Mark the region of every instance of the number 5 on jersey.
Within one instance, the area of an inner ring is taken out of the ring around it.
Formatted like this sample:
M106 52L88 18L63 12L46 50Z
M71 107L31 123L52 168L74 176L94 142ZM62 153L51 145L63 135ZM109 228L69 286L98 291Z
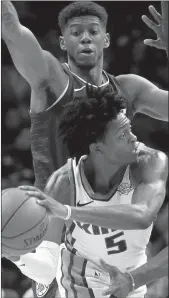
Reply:
M108 255L113 254L119 253L123 252L127 250L127 245L125 240L119 240L118 242L118 238L123 235L125 234L123 232L119 232L119 233L112 236L108 237L105 238L105 242L106 246ZM112 250L108 250L109 249L110 249L113 248Z

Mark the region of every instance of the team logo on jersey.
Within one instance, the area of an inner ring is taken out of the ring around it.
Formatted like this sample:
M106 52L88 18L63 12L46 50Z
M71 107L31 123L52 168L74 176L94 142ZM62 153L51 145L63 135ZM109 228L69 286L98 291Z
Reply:
M99 271L95 271L94 277L96 278L100 278L100 272Z
M118 188L117 190L121 196L122 194L127 195L128 195L130 191L134 190L133 189L133 186L131 184L127 183L121 183Z
M49 285L42 284L40 283L36 283L36 293L37 297L43 297L47 292L49 288Z

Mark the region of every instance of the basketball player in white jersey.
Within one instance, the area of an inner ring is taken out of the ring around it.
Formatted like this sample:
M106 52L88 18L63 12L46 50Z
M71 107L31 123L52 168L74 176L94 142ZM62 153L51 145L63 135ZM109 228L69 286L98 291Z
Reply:
M111 266L107 264L103 261L101 261L101 263L104 269L109 273L110 277L110 285L108 289L102 294L106 295L110 295L113 294L116 298L126 297L132 289L132 285L133 281L135 285L135 289L136 289L145 284L148 284L154 281L163 277L168 276L168 246L151 259L148 262L132 271L130 271L131 277L126 274L121 272L117 267Z
M20 24L16 11L12 4L8 1L2 2L2 35L17 69L20 73L29 83L32 89L31 104L31 117L32 127L31 136L32 152L33 156L36 181L36 185L42 190L46 181L52 172L64 164L67 158L68 154L60 139L54 140L53 135L57 128L56 123L62 111L62 103L70 101L85 89L85 81L89 82L97 86L103 82L102 88L110 83L126 96L129 106L128 112L130 119L134 113L139 111L156 118L164 120L168 120L167 109L167 92L159 89L145 79L134 75L123 75L111 80L111 76L102 71L103 59L103 49L109 45L109 36L106 32L107 15L104 9L98 6L93 2L88 4L83 2L70 5L60 14L59 21L62 30L61 45L62 50L67 51L68 57L68 64L60 65L59 61L49 53L42 50L33 34L26 28ZM156 11L151 7L150 12L159 23L158 27L148 19L144 18L145 23L155 31L158 37L158 43L151 41L146 42L149 45L166 50L167 43L164 34L167 26L162 29L162 25L166 24ZM83 49L88 51L88 43L95 53L95 59L93 59L93 53L76 53L76 49ZM76 32L71 32L70 28L76 19L79 23L75 26L74 31L82 30L80 35L75 36ZM47 157L45 147L49 147L50 142L51 150ZM46 123L54 128L47 130ZM95 36L92 32L97 27L97 32ZM94 17L96 24L92 23ZM134 110L130 109L133 104ZM85 71L83 65L87 66ZM47 139L48 144L44 143Z
M154 220L163 202L165 195L165 187L167 176L167 158L164 153L148 148L143 144L137 142L137 138L132 134L129 120L123 112L124 102L117 93L105 93L92 89L89 93L89 98L79 98L65 107L65 111L60 123L60 132L68 146L71 158L72 170L68 170L67 164L53 174L47 184L46 191L49 195L46 195L34 187L21 186L21 189L27 190L27 193L41 199L39 203L46 207L50 214L67 221L67 227L65 239L65 247L61 252L61 262L58 277L61 297L102 297L103 290L109 283L109 277L100 266L100 257L109 264L116 266L123 272L134 269L146 262L146 249L151 233ZM132 291L128 296L134 298L143 298L146 292L146 287L144 286ZM57 185L64 175L66 183L62 187L62 192ZM66 206L57 202L53 199L61 201L67 201Z

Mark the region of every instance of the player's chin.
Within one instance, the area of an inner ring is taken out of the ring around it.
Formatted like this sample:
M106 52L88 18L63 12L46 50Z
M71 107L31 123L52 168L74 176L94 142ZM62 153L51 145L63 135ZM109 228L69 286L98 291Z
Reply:
M136 150L132 150L134 151L131 151L130 156L131 161L136 161L138 156L138 152Z
M76 62L76 64L82 68L86 69L90 69L94 67L96 64L96 63L95 59L78 59Z

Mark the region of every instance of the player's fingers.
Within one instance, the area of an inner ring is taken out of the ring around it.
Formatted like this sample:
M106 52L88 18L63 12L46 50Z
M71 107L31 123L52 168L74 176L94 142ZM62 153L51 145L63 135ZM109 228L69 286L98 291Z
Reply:
M149 6L149 10L152 15L157 22L160 23L161 23L162 17L157 11L154 7L155 6L150 5L152 6Z
M50 204L48 200L43 200L37 199L37 201L36 201L39 205L49 208L49 204Z
M104 260L100 259L100 263L103 269L109 273L111 272L111 268L110 265L107 264Z
M45 199L42 194L42 193L36 190L27 190L26 193L28 196L39 198L39 199L44 200Z
M141 17L144 23L150 28L156 32L157 30L157 25L145 15L144 15Z
M145 39L144 41L143 41L145 45L147 45L151 47L155 47L155 48L159 49L163 48L161 46L160 40Z
M28 190L33 191L37 190L37 188L33 186L26 185L22 185L17 187L22 190L25 190L28 191L26 190L30 191Z
M104 261L105 260L100 259L100 263L103 269L109 273L111 277L116 278L117 275L119 271L119 269L114 266L111 266Z
M109 288L103 291L102 294L104 296L110 295L114 293L116 290L116 288L114 287L109 287ZM115 296L111 296L111 298L113 297Z

